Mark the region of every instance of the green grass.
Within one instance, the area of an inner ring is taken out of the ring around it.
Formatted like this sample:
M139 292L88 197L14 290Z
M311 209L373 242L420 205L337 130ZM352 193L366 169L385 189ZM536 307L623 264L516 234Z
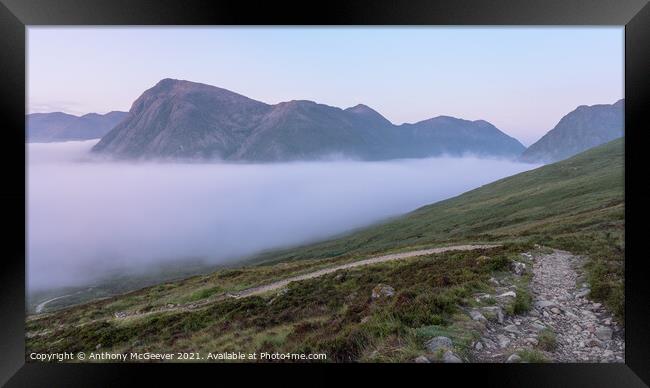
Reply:
M56 313L28 322L28 332L50 329L51 333L27 339L28 351L89 351L101 344L102 350L116 352L145 351L188 351L209 352L232 351L326 352L330 361L377 361L381 362L410 361L424 352L424 341L443 332L453 339L459 353L463 354L474 335L474 322L464 317L459 307L469 304L473 293L490 291L489 279L497 268L507 267L513 254L529 247L515 244L488 250L452 252L346 270L346 276L340 278L337 273L290 284L286 293L278 296L274 294L218 301L202 309L179 313L169 312L122 320L104 319L77 327L79 315L103 303L97 302ZM387 284L395 288L395 296L372 301L371 291L378 284ZM153 295L170 288L162 285L139 291ZM225 270L214 274L215 279L229 274Z
M533 363L546 363L550 360L541 352L537 350L533 349L524 349L517 352L517 353L521 358L522 362Z
M254 261L270 264L297 260L325 258L352 258L385 252L456 243L475 242L516 241L535 243L586 255L591 259L587 267L593 297L602 301L623 319L624 197L624 154L623 139L619 139L580 154L572 158L509 177L481 187L450 199L420 208L402 217L338 238L298 248L273 252L257 257Z
M556 337L555 333L550 328L546 328L540 332L538 336L538 347L543 350L548 351L552 351L556 348L557 344Z

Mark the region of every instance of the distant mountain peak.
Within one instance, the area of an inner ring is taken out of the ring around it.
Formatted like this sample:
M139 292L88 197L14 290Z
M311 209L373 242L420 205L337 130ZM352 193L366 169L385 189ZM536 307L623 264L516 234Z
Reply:
M624 135L624 100L622 99L613 104L581 105L564 116L553 129L548 132L540 139L529 147L522 155L520 159L526 162L553 162L565 159L586 150L608 142Z
M440 115L427 119L423 120L415 124L449 124L466 122L467 123L471 123L471 121L469 120L462 119L451 116L444 115Z
M376 124L387 125L392 125L392 123L382 115L375 110L364 104L357 104L357 105L345 109L344 111L357 115L361 115L374 120Z
M368 106L360 103L352 107L347 108L344 110L349 111L355 113L377 113L377 112Z

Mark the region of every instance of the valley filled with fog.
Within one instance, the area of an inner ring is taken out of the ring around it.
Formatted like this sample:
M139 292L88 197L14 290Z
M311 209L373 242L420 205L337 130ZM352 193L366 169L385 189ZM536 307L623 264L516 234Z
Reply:
M382 220L461 193L498 179L537 167L505 160L466 158L436 158L384 161L380 162L336 161L262 164L170 163L101 161L93 159L88 152L97 140L75 142L27 144L27 251L28 285L30 291L72 286L90 285L108 272L141 273L154 270L163 264L195 258L210 264L229 263L265 250L296 245L329 237Z

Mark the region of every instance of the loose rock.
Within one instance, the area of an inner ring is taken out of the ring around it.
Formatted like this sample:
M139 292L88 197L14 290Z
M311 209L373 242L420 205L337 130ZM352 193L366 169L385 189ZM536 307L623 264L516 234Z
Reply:
M371 297L373 298L371 299L387 298L392 297L395 293L395 292L394 288L388 285L380 284L377 285L377 286L373 288Z
M443 355L443 362L446 363L462 363L462 360L455 354L450 351L446 351Z
M508 358L506 361L506 363L517 363L521 362L521 357L517 354L515 353L508 357Z
M416 363L430 363L429 359L427 357L423 356L419 356L413 361Z
M425 343L426 348L432 353L436 352L440 349L448 350L453 348L453 344L451 340L447 337L441 336L437 336Z

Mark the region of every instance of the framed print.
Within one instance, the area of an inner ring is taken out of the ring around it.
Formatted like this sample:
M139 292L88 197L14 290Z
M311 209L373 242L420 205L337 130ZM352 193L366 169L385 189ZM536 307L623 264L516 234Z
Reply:
M0 8L6 183L2 193L6 217L2 304L1 381L9 386L114 386L204 374L277 382L332 384L349 375L386 383L433 376L497 386L646 386L650 378L647 278L641 236L644 199L641 137L647 125L650 8L645 2L429 1L368 1L289 4L263 2L29 1L3 0Z

